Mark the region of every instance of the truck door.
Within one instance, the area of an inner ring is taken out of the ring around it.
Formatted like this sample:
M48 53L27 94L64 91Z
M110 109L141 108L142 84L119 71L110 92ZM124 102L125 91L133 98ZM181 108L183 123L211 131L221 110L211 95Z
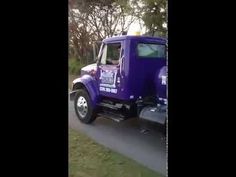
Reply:
M104 43L102 48L101 50L101 54L98 63L97 73L97 77L100 94L104 96L116 98L120 98L120 96L122 89L123 82L120 76L122 67L122 59L123 53L122 42L117 42L113 43Z

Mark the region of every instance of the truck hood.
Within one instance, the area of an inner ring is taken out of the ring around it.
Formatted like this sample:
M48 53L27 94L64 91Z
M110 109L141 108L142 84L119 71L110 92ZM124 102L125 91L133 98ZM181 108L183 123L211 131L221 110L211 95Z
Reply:
M97 70L97 63L93 63L93 64L88 65L82 68L81 69L81 75L88 74L89 74L94 71L95 73Z

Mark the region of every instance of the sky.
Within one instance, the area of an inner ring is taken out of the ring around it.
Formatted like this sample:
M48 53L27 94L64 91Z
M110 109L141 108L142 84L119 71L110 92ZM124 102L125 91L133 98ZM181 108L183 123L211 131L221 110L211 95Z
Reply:
M134 34L136 32L141 32L139 33L143 34L147 31L146 30L143 24L142 25L141 27L138 22L133 22L135 23L132 23L129 29L127 34L130 35ZM168 26L166 25L168 24L163 24L164 27Z
M140 25L137 20L136 22L135 20L135 22L131 24L127 33L127 35L131 35L135 33L136 32L141 32L139 33L143 34L147 31L145 31L145 27L142 25L141 27Z

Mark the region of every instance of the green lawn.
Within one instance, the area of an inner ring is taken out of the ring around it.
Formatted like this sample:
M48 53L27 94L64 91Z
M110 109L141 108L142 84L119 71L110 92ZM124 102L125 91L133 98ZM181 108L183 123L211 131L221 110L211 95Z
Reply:
M141 165L136 162L106 148L96 143L85 135L81 133L71 129L69 131L69 177L164 177L155 172Z

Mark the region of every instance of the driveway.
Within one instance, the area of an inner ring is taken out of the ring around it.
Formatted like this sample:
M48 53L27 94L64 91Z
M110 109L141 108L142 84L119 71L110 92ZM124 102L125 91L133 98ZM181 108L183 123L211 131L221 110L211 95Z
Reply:
M147 122L142 121L135 118L118 123L109 119L98 117L93 123L89 125L80 123L76 116L74 111L73 102L69 101L69 126L72 128L83 132L98 143L124 155L151 169L160 173L166 176L166 143L163 135L157 125ZM143 133L143 128L150 130Z

